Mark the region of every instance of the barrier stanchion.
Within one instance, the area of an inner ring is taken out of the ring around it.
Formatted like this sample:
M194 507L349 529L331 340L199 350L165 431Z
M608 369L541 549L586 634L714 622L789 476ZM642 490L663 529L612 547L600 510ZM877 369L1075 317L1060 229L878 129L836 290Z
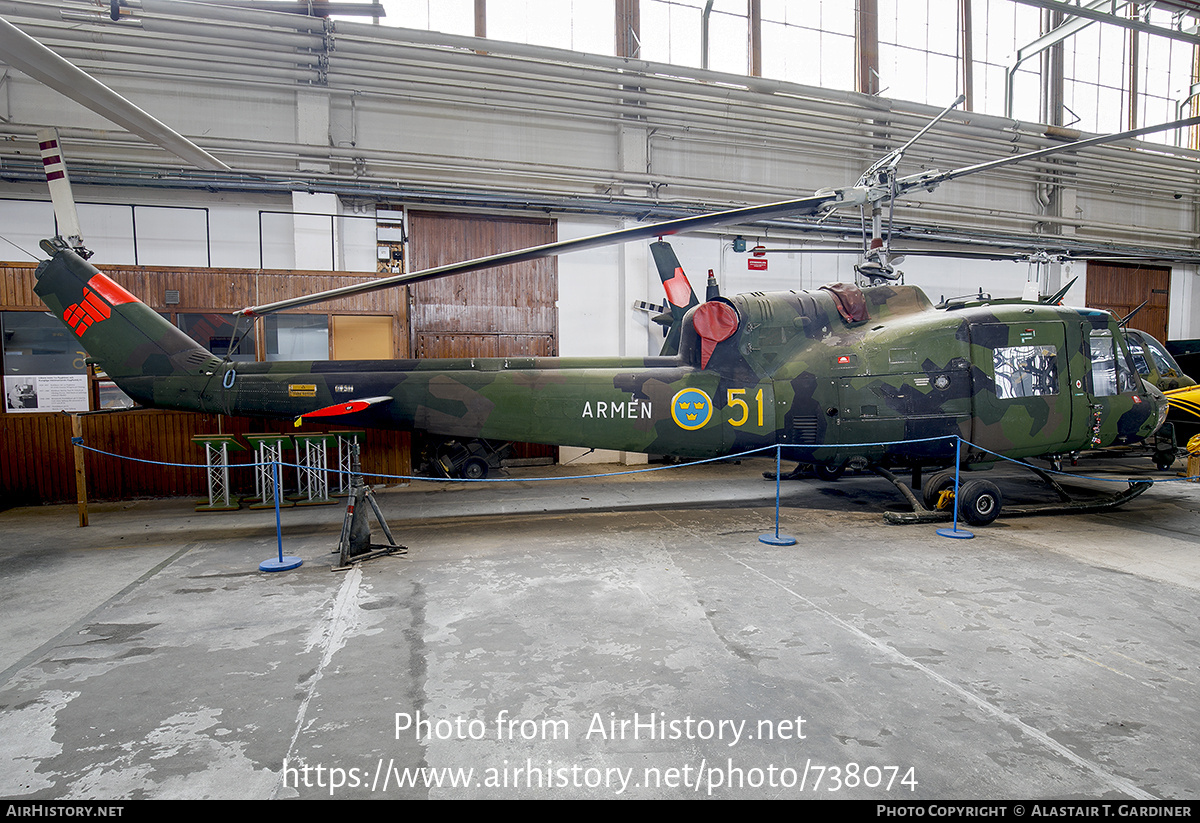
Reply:
M280 511L280 465L278 461L274 461L271 465L272 469L272 478L274 486L274 496L278 552L277 557L263 561L259 566L260 571L273 572L290 570L301 566L303 562L301 558L292 556L285 557L283 553Z
M955 439L955 466L954 491L956 499L960 491L961 449L964 442L970 447L1004 461L1049 474L1069 474L1058 470L1038 470L1030 464L998 454L954 435L944 435L903 441L886 441L867 443L838 444L839 448L872 447L940 441ZM761 542L776 545L796 545L796 539L779 533L781 498L781 445L759 447L735 454L693 461L692 465L722 462L730 459L762 455L775 448L775 533L760 536ZM456 483L554 482L606 478L680 469L683 465L664 465L637 469L584 475L510 478L460 479ZM275 502L279 561L272 561L269 569L263 564L264 570L283 570L278 564L284 563L279 509L280 475L281 466L290 465L297 469L302 466L284 463L277 458L270 464L273 470L267 474ZM206 465L152 460L109 452L84 445L80 439L72 439L72 444L92 453L143 464L185 468L206 469ZM1186 482L1199 480L1193 471L1189 476L1155 480L1121 480L1070 473L1070 477L1105 482L1124 482L1149 487L1159 483ZM962 539L974 537L973 533L958 528L958 507L956 503L953 514L953 528L936 530L940 536ZM370 476L378 480L393 480L446 482L441 478L376 473ZM812 450L829 447L823 444L787 444L794 448ZM237 468L261 469L264 464L255 462ZM285 558L295 563L290 568L300 565L300 558ZM346 472L330 469L330 473L343 476ZM1125 502L1137 494L1116 501L1115 505ZM920 505L910 497L915 509Z
M961 438L955 437L955 468L953 514L953 525L951 529L941 528L937 529L936 533L941 536L954 539L970 539L975 536L972 532L958 529L958 505L960 489L960 480L959 476L961 464L960 460Z
M777 444L775 448L776 454L775 482L776 486L775 499L775 529L773 534L760 535L759 541L766 544L780 546L791 546L797 543L796 539L788 535L781 535L779 531L780 505L781 447Z

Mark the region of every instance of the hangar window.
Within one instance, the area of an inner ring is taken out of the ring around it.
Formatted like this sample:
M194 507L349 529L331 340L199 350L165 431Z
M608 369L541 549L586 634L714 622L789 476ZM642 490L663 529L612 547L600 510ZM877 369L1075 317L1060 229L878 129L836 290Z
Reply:
M231 360L239 362L252 362L256 360L256 350L254 337L252 333L244 335L232 353L230 351L234 330L233 322L227 315L218 313L180 313L177 316L178 327L199 344L218 357L224 357L229 353ZM245 331L244 324L238 331L239 335Z
M1059 390L1058 352L1055 346L1016 346L995 349L993 355L996 392L998 398L1003 399L1056 395Z
M960 56L960 37L955 34L961 26L959 4L956 0L878 0L878 17L879 82L887 97L944 105L955 98L961 89Z
M0 332L3 336L4 407L7 412L66 411L85 411L89 409L89 394L86 355L76 338L54 317L47 313L27 311L0 311Z
M486 33L488 38L514 42L548 46L595 54L612 55L615 50L615 28L616 16L614 0L557 0L551 4L536 0L487 0Z
M702 23L705 0L643 0L641 6L640 35L641 49L640 56L647 60L701 68L705 64L702 52ZM716 0L709 15L709 40L708 69L739 74L748 74L748 27L747 4L736 0Z
M834 89L851 90L855 89L855 16L853 3L796 4L780 0L762 0L762 76Z
M387 16L383 19L387 24L467 36L475 34L474 9L474 0L387 0L386 5ZM362 18L346 18L356 22L362 22Z
M263 317L265 341L264 352L266 361L301 361L326 360L329 356L329 320L327 315L277 314Z

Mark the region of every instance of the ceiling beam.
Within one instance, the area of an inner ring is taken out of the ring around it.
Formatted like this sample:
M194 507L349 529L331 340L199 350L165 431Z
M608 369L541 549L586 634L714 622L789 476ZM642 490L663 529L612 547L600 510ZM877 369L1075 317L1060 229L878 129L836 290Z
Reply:
M1065 15L1081 17L1175 40L1200 45L1200 35L1146 23L1139 20L1060 0L1013 0L1017 3L1061 12Z

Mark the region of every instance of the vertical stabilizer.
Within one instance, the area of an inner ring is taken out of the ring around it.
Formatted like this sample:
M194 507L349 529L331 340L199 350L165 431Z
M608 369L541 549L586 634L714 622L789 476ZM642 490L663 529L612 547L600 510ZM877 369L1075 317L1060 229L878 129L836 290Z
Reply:
M649 246L667 297L672 319L660 355L673 355L678 352L683 318L690 309L700 304L690 284L677 257L669 243L660 240Z
M43 241L43 248L54 253L53 259L39 264L35 291L55 316L68 326L92 358L128 395L145 404L153 405L150 389L154 378L172 375L212 373L220 364L219 360L170 323L73 251L59 248L51 241Z

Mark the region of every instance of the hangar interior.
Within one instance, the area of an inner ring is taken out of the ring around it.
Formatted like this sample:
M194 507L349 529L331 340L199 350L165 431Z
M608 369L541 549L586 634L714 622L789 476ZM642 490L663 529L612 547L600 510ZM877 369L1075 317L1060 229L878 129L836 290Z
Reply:
M319 5L308 13L174 0L123 2L114 21L108 5L75 0L4 0L4 18L220 158L232 171L196 168L11 67L0 78L0 207L10 268L0 303L6 327L6 395L28 374L80 373L78 356L32 362L42 307L27 283L39 240L54 230L33 132L53 125L63 138L85 233L97 263L128 270L143 299L212 348L228 339L229 313L253 299L383 271L413 270L479 254L703 211L778 200L852 182L875 160L909 138L959 93L966 102L910 149L904 171L956 168L1072 138L1165 122L1193 111L1197 9L1190 2L1073 5L1052 0L819 3L616 0L531 7L507 0L393 3L338 17ZM1030 279L1046 294L1079 276L1068 299L1125 313L1149 298L1136 320L1161 339L1194 339L1198 309L1196 131L1194 127L961 179L896 204L892 241L910 251L901 271L934 299L971 293L1020 294ZM632 243L401 290L391 298L326 305L269 318L235 356L262 360L477 354L639 355L658 351L662 332L635 302L661 303L661 289L645 243ZM863 232L857 213L841 212L819 223L796 219L678 237L676 253L697 284L712 270L724 293L805 288L852 279ZM38 454L53 455L51 423L14 422L10 397L6 443L38 441ZM62 499L61 482L30 485L9 473L5 487L24 499ZM947 256L965 250L1014 255L1054 252L1015 262ZM573 451L564 460L640 460L642 456ZM758 260L733 248L737 237L777 252ZM408 465L407 440L389 442L392 470ZM76 404L120 403L104 384ZM160 450L181 463L191 453L185 439ZM1106 269L1086 256L1129 254ZM848 254L805 253L805 247L846 246Z
M33 291L39 241L56 233L36 132L57 128L94 264L199 343L233 362L500 355L655 355L664 335L640 304L662 304L663 289L646 241L625 243L270 314L230 353L234 310L506 250L849 186L880 157L910 140L960 93L966 99L906 153L900 173L950 169L1193 115L1200 86L1200 3L1193 0L389 0L0 0L0 22L45 45L229 167L198 164L92 111L94 92L67 81L67 95L0 58L0 326L6 401L0 415L0 791L13 815L44 801L223 798L760 798L925 801L905 808L929 817L975 812L975 800L1028 798L1030 816L1189 816L1200 793L1200 687L1194 617L1200 607L1196 485L1165 481L1115 512L1002 518L968 541L881 522L896 496L879 477L850 471L837 482L764 483L774 459L664 467L652 473L576 478L588 462L642 464L647 455L529 447L528 467L502 483L415 483L379 491L388 520L409 551L331 575L344 510L336 506L198 513L199 472L86 457L92 523L79 529L74 505L21 505L75 500L71 412L123 403ZM1066 302L1108 308L1161 339L1200 339L1200 128L1191 126L966 176L896 203L891 236L906 281L940 297L1056 292L1077 277ZM863 239L861 215L846 209L824 219L778 218L670 238L697 291L710 270L724 295L854 282ZM294 433L292 423L154 409L79 416L85 443L105 451L171 463L199 463L196 435ZM406 475L416 459L408 433L369 432L364 472ZM1088 463L1087 474L1118 484L1151 474L1145 456ZM278 549L305 559L284 575L259 571ZM774 527L799 539L787 548L764 540ZM1006 491L1031 487L997 470Z

